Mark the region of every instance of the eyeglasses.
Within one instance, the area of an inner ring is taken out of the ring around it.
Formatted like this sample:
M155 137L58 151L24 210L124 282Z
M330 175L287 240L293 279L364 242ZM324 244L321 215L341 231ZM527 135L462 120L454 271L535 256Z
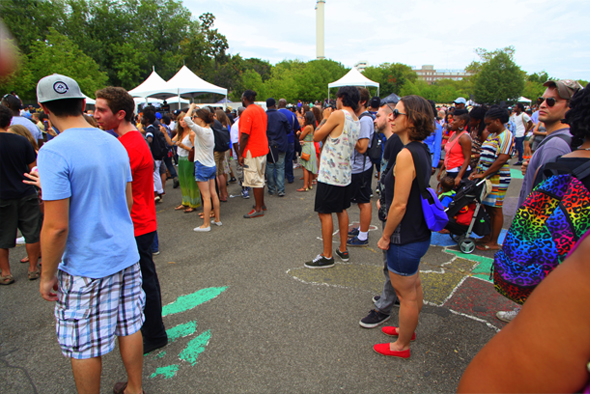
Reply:
M543 102L547 101L546 102L547 106L552 107L556 104L557 100L556 98L550 97L549 98L539 97L538 101L540 106Z
M397 117L401 115L406 115L407 117L407 114L403 113L401 113L397 108L393 110L392 115L393 113L393 118L394 120L398 118Z

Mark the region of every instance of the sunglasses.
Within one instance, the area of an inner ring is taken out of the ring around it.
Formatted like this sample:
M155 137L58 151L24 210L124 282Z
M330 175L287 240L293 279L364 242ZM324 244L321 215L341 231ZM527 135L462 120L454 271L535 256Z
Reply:
M401 115L406 115L407 117L407 114L403 113L401 113L397 108L395 109L394 109L392 113L393 117L394 120L398 118L397 117Z
M547 106L552 107L556 104L557 100L556 98L551 97L547 98L539 97L539 105L546 101Z

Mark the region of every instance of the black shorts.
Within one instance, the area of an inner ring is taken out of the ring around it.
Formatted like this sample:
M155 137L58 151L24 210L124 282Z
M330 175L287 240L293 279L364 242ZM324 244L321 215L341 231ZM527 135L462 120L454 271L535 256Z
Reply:
M339 213L349 208L350 207L351 185L345 186L336 186L318 182L316 188L315 205L314 210L315 212L327 214L332 213Z
M33 194L20 199L0 200L0 248L6 249L16 247L16 242L17 230L19 228L27 244L39 242L42 222L42 217L39 205L38 194Z
M371 165L371 168L361 173L356 174L352 174L351 193L351 203L355 203L359 204L366 203L370 203L370 200L372 192L371 188L372 184L372 175L373 169Z

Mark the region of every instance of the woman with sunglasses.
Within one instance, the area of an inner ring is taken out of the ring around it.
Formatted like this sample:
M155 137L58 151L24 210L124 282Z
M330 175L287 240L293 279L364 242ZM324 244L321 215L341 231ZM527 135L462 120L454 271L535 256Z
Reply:
M387 335L397 337L395 342L374 345L374 350L383 355L404 358L410 358L410 342L414 340L418 319L423 303L423 294L419 272L419 262L430 246L431 232L426 224L421 204L421 196L417 176L423 177L425 184L429 183L431 172L431 160L430 153L422 141L434 131L434 116L430 103L421 97L413 95L401 98L389 118L392 131L397 134L405 146L397 156L396 163L387 172L384 177L384 202L387 212L387 220L383 230L383 234L377 243L380 249L387 251L387 265L391 282L400 301L399 327L383 327L381 331Z
M176 135L172 140L177 147L178 161L178 172L182 198L182 203L174 209L177 210L182 210L186 213L190 213L201 206L201 198L198 186L194 176L194 164L190 162L188 157L191 150L194 146L195 134L188 126L184 120L186 113L182 111L178 117L178 121L176 127Z
M508 162L514 140L513 134L504 127L509 118L509 112L505 109L495 106L486 112L484 122L490 134L487 139L482 145L479 165L476 173L472 174L469 179L481 179L491 177L492 191L482 202L491 219L491 233L476 241L476 249L485 251L501 249L497 242L503 225L503 212L502 208L505 195L511 180L510 168Z
M213 132L210 126L214 120L214 114L207 109L202 108L195 111L196 104L192 103L184 119L189 128L195 132L195 159L194 163L195 169L195 177L203 198L203 218L204 222L202 226L194 228L194 232L209 232L211 229L210 222L221 227L220 214L220 203L215 186L217 170L214 155L214 145L215 145ZM213 204L214 220L211 220L211 212Z

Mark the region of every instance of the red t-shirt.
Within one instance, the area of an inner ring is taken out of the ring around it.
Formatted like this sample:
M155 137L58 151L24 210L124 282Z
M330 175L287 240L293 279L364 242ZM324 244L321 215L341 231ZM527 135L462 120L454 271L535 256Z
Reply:
M269 153L268 141L266 133L267 125L267 114L261 107L255 104L250 104L240 117L239 126L240 134L244 133L249 135L248 141L246 147L245 147L243 156L246 157L247 152L250 151L252 157L257 157L265 155Z
M157 230L157 225L154 196L153 173L153 169L154 163L150 148L144 138L139 131L135 130L126 133L118 139L127 151L130 161L130 165L133 179L132 184L132 188L133 204L131 213L131 217L134 225L134 235L137 237Z

